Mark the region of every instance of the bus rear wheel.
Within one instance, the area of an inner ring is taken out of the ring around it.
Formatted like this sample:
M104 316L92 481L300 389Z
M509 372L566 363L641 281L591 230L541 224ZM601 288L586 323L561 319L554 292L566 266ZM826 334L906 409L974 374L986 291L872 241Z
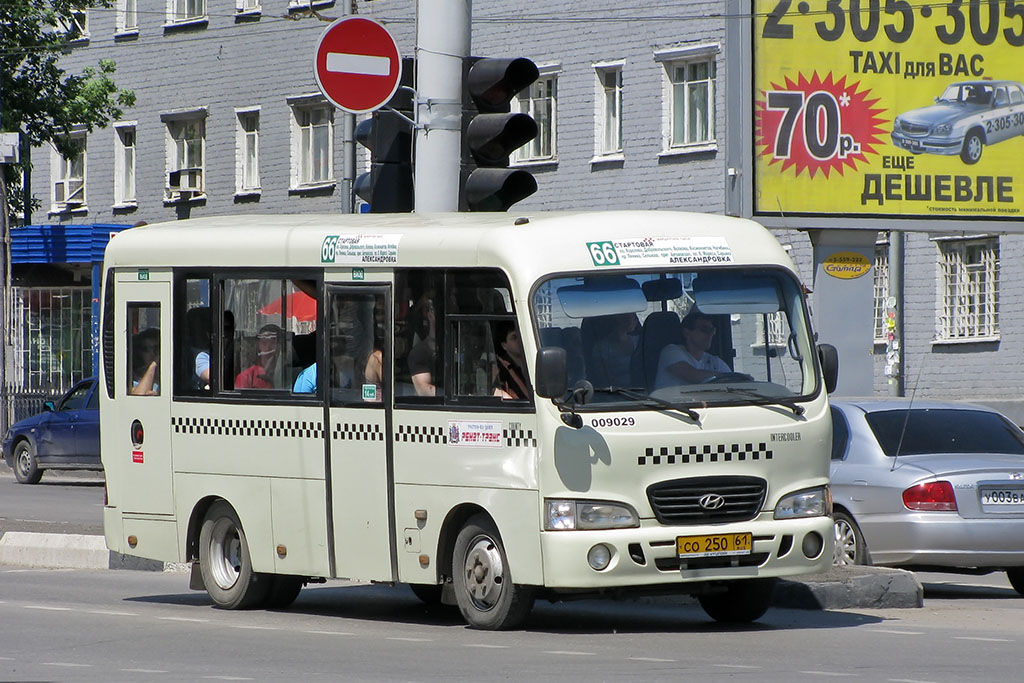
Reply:
M531 587L514 584L507 558L498 530L492 520L484 515L477 515L469 519L459 533L454 546L453 563L453 584L459 609L470 627L483 630L503 630L517 627L525 620L533 606L534 595Z
M205 517L201 528L199 554L202 577L208 593L217 607L228 609L242 609L258 605L264 601L269 591L271 582L269 577L253 572L247 540L236 512L225 501L218 501L211 506Z
M763 616L771 604L771 598L776 583L775 579L742 579L728 582L724 591L700 595L698 599L705 612L716 621L728 623L749 623Z

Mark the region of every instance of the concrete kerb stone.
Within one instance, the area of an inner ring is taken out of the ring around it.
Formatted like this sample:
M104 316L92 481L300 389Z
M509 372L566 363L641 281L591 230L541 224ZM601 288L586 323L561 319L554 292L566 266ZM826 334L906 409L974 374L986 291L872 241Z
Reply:
M155 571L181 571L188 566L161 562L122 554L108 550L103 536L97 535L21 532L10 531L0 536L0 565L22 567L57 569L125 569Z

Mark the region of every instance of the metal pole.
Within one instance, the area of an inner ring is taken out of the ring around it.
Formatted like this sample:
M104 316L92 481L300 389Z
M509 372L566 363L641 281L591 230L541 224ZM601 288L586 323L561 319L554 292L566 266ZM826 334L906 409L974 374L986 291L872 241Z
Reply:
M417 9L416 51L417 125L415 144L415 211L421 212L458 211L461 164L462 72L464 57L470 56L472 0L418 0Z
M891 231L890 235L888 257L889 276L888 309L892 312L894 325L892 329L892 336L887 345L887 352L892 354L891 358L893 366L889 384L890 396L905 397L905 389L907 353L904 336L904 243L905 237L903 231ZM890 359L887 355L887 364Z
M344 111L343 120L342 150L343 164L341 188L342 206L342 213L346 214L354 212L355 201L354 189L356 162L356 146L354 137L355 131L355 115ZM342 16L352 15L352 2L348 0L342 0Z
M0 255L0 327L2 331L0 335L0 435L5 435L13 414L9 400L8 383L8 340L10 336L9 314L10 296L10 237L8 203L6 194L7 190L2 164L0 164L0 243L3 251Z

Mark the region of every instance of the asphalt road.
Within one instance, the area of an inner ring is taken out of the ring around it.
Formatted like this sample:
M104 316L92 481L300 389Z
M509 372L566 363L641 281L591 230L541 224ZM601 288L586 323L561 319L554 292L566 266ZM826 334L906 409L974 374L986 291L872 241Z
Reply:
M101 472L46 470L40 483L33 485L23 485L16 482L12 472L0 457L0 532L18 531L52 533L103 534L103 511L104 495L103 476Z
M1024 637L1019 614L1024 603L1000 575L963 578L953 586L941 575L926 575L926 609L809 611L773 609L757 624L734 629L711 622L698 607L586 601L553 605L540 603L523 631L500 633L472 631L452 611L426 609L403 587L330 584L306 588L290 611L225 611L212 608L205 594L187 591L187 575L148 572L0 570L0 681L184 681L213 680L266 681L472 681L523 680L568 682L718 680L782 681L851 680L949 683L967 681L1016 680Z

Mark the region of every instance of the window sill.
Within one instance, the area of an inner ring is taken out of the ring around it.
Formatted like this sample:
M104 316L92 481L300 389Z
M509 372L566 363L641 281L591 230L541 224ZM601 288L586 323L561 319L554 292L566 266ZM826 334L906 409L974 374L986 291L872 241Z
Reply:
M288 8L289 13L323 9L329 7L334 6L336 0L314 0L313 2L297 0L290 0Z
M554 157L549 158L521 160L510 164L509 168L528 168L551 167L556 167L558 164L558 159Z
M336 186L336 181L332 180L319 183L313 183L300 185L289 188L288 192L291 195L299 195L309 193L323 192L327 190L333 191Z
M138 203L134 200L127 200L122 202L116 203L111 206L111 209L116 211L133 210L138 208Z
M670 158L702 153L717 152L718 148L717 142L712 141L710 142L700 143L672 148L663 151L658 154L659 158Z
M121 42L133 40L137 40L139 37L139 28L134 28L132 29L126 29L115 32L114 37L114 42Z
M595 155L590 161L591 166L597 166L618 164L620 165L625 162L625 157L623 153L615 153L609 154Z
M932 346L957 345L972 344L989 344L1001 341L1001 335L992 335L988 336L983 336L963 338L947 339L935 339L931 340Z
M204 17L192 18L179 21L174 21L163 24L163 29L165 33L180 30L184 30L200 28L206 28L209 22L208 17Z
M49 217L56 216L69 215L80 216L88 214L89 209L87 205L83 204L74 207L70 207L58 205L51 208L48 212Z
M261 189L250 189L248 190L243 190L237 191L234 195L234 200L244 200L257 199L261 197Z
M239 22L258 21L262 15L262 8L256 9L236 11L235 16L235 21Z

